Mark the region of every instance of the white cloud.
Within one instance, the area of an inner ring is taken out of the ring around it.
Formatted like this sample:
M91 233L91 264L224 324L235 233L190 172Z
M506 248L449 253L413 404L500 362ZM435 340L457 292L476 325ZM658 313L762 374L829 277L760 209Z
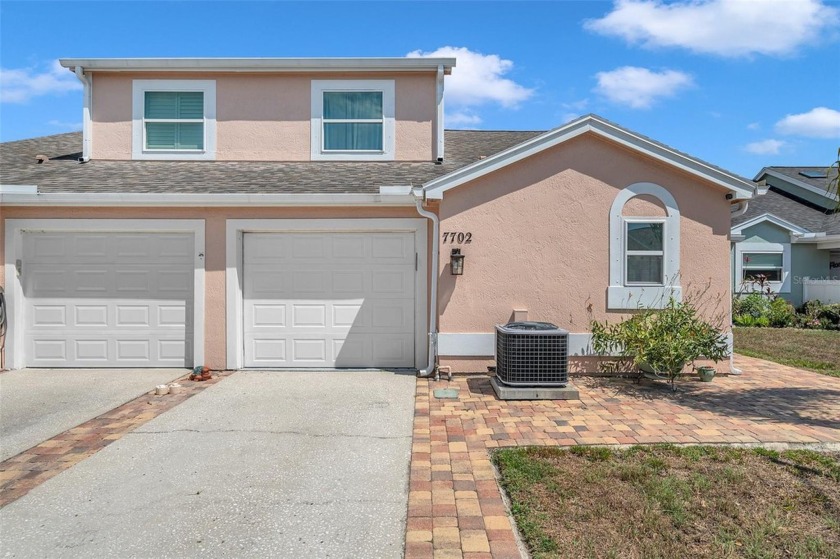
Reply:
M56 128L65 129L71 131L78 131L82 130L83 124L81 121L71 121L49 120L47 124Z
M840 111L824 107L817 107L805 113L787 115L775 124L776 132L787 135L794 135L817 138L831 138L840 137Z
M82 89L82 85L76 77L66 69L61 67L56 59L47 68L26 68L14 69L0 68L0 102L7 103L26 103L34 97L55 94L59 94Z
M823 4L818 0L686 0L667 3L661 0L617 0L612 11L600 19L588 20L584 25L586 29L605 35L620 37L628 42L648 47L680 47L694 52L729 57L746 56L754 54L779 56L791 54L803 45L831 37L834 24L840 17L840 10Z
M595 76L598 82L595 91L615 103L638 109L648 108L661 98L672 97L679 91L693 85L693 78L688 74L673 70L664 70L658 73L645 68L626 66L611 71L599 72Z
M760 155L775 155L779 154L781 149L787 144L783 141L772 139L768 139L766 140L754 142L747 144L744 148L747 152Z
M433 51L426 52L418 50L407 53L406 57L457 57L457 64L451 75L446 77L445 96L447 112L447 124L476 125L481 122L481 117L474 111L478 106L494 103L506 108L513 108L533 95L534 91L504 77L513 67L513 62L494 54L487 55L472 51L464 47L445 46Z
M482 118L478 115L468 110L458 111L445 114L446 124L449 125L465 127L477 126L482 122Z

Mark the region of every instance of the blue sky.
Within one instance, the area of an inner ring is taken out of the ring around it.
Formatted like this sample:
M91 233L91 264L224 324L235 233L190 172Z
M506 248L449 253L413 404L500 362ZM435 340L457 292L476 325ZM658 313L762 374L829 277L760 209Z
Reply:
M81 88L71 73L54 65L60 57L277 56L390 56L455 54L459 64L447 83L447 128L544 130L554 127L590 111L700 158L749 177L768 165L828 165L835 160L840 142L840 40L835 23L840 20L840 4L808 0L700 0L663 3L657 0L621 0L617 2L154 2L44 2L3 0L0 6L0 139L6 141L81 129Z

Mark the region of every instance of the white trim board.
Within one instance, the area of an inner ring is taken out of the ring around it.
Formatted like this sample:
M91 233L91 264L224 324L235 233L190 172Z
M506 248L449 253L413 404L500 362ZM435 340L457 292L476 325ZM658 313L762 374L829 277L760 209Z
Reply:
M741 235L745 229L764 222L769 222L790 232L801 235L807 234L811 231L769 213L765 213L732 227L731 232L732 235Z
M111 206L154 207L158 206L169 207L177 206L184 207L262 207L309 206L416 206L416 199L410 193L410 187L383 187L379 194L357 194L349 193L327 194L245 194L235 193L213 194L170 193L36 193L37 186L30 186L17 190L13 187L9 191L5 185L0 192L0 203L11 206L68 206L107 207Z
M204 262L205 246L205 220L177 219L85 219L7 219L5 223L5 283L7 305L6 366L11 369L19 369L25 365L23 330L24 310L24 296L17 272L16 262L22 259L22 233L31 230L42 232L175 232L192 233L194 237L193 330L193 363L203 365L205 345L205 266Z
M562 143L588 132L593 133L720 186L734 194L734 200L754 198L757 186L744 178L732 174L616 125L596 115L586 115L569 123L528 140L499 153L430 181L422 186L428 199L442 199L445 191L458 186Z
M438 352L441 357L458 357L495 358L495 333L448 333L440 332L438 336ZM591 348L592 333L570 333L568 343L568 357L598 357L599 355L593 352ZM731 351L732 343L732 333L726 333L727 342Z
M227 219L226 225L226 356L228 369L242 369L244 361L243 301L243 239L245 233L258 232L268 233L301 232L414 232L417 264L415 290L415 367L420 370L427 361L427 344L428 284L427 271L428 253L427 220L422 218L372 218L368 219Z

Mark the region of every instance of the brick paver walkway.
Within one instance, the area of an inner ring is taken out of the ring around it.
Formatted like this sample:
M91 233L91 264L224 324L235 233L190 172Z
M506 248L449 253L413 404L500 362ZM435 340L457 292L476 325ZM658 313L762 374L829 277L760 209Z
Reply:
M627 379L575 378L581 401L497 401L486 376L455 378L452 382L418 379L414 426L405 558L520 559L520 555L495 476L488 450L499 447L529 445L622 444L655 443L819 443L840 444L840 380L757 359L738 356L737 364L745 373L741 376L719 377L709 384L691 380L681 381L677 393L646 381L638 385ZM458 400L434 399L433 390L437 388L458 388Z
M181 392L156 397L153 392L144 395L62 433L0 463L0 508L20 498L39 485L97 452L134 429L177 405L227 376L231 372L214 372L211 380L200 382L189 381L186 376L175 381L182 385Z

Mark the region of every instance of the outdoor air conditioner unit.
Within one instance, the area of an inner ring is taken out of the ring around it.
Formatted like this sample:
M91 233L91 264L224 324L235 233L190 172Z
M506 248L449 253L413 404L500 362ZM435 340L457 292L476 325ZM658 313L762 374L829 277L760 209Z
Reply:
M523 386L565 387L568 383L568 331L559 328L554 324L542 322L514 322L496 326L496 376L498 381L509 386Z

